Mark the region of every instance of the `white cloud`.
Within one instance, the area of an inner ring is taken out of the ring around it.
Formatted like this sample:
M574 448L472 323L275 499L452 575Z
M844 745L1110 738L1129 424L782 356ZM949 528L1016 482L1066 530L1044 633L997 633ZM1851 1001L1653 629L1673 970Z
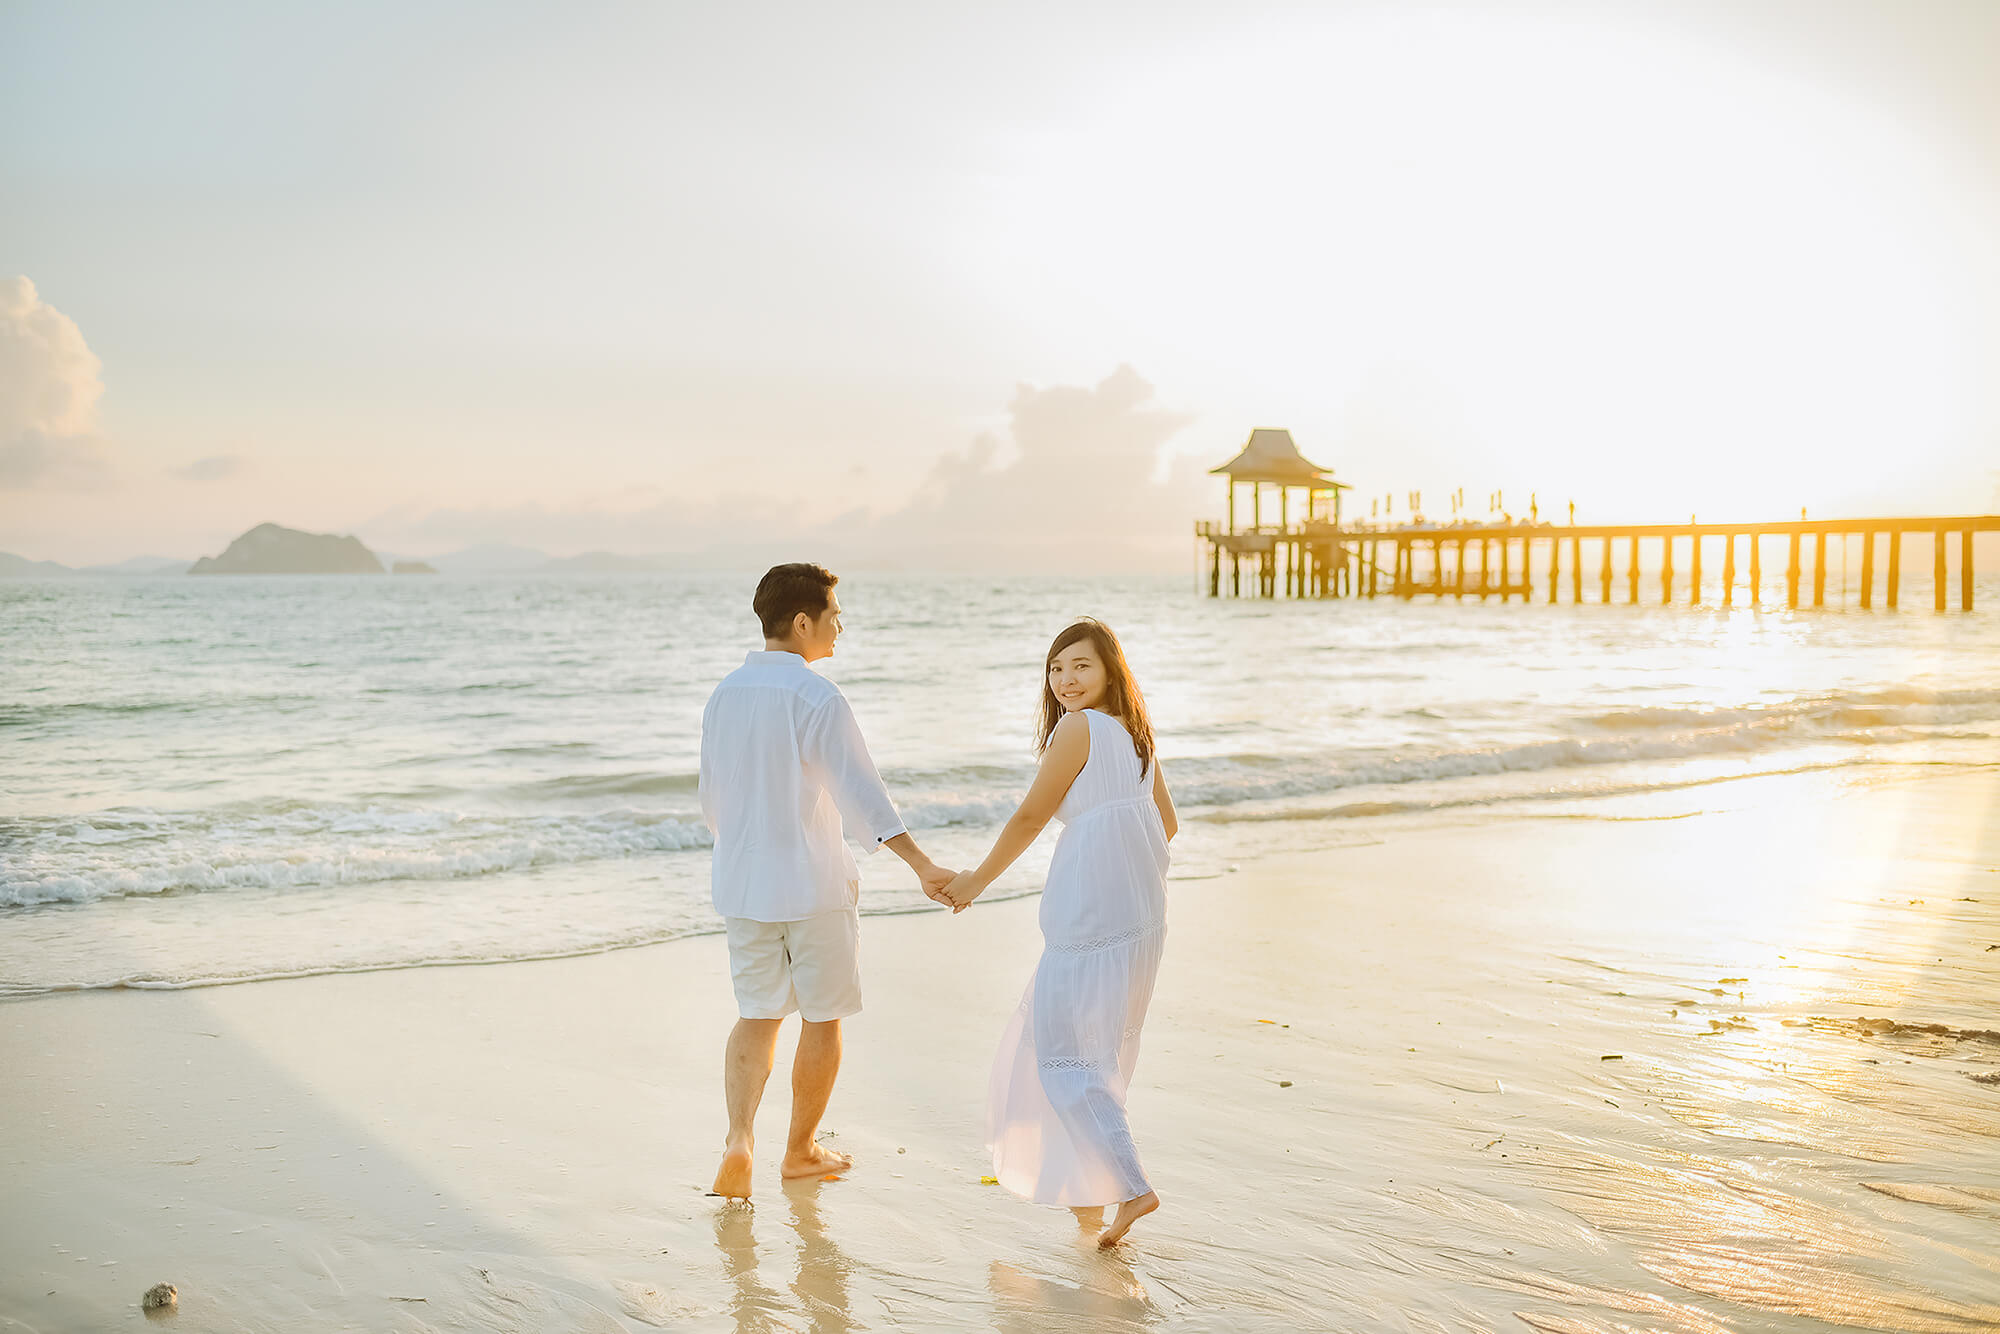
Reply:
M1153 387L1126 364L1093 387L1019 385L1009 408L1006 440L983 434L964 453L940 458L909 507L874 524L874 537L894 539L915 555L956 567L1073 568L1082 562L1107 562L1130 569L1181 552L1204 495L1198 468L1188 462L1162 468L1163 448L1193 418L1158 405Z
M95 436L97 398L102 394L101 364L72 320L41 300L31 280L23 276L0 280L0 488L77 487L102 482L105 466L101 447Z

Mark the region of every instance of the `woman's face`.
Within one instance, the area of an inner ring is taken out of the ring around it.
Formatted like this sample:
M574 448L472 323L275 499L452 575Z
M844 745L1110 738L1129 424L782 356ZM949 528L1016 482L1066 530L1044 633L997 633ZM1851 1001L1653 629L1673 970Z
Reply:
M1086 639L1061 649L1050 662L1047 679L1049 688L1065 711L1070 712L1102 706L1107 688L1107 677L1104 665L1091 642Z

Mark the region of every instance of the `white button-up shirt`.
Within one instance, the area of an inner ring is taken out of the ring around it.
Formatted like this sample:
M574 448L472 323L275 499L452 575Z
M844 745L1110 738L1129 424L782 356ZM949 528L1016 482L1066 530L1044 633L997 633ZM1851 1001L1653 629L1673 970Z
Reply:
M712 896L715 909L725 916L775 922L797 920L853 906L858 901L859 869L843 838L843 824L872 853L882 842L906 831L875 768L849 704L835 684L811 671L801 655L781 651L754 651L716 687L703 713L698 792L704 817L714 836Z

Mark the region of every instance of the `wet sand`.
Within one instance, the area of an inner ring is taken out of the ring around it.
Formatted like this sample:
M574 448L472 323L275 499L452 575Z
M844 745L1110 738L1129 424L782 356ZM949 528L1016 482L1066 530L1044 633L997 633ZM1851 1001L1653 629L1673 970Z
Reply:
M181 1330L1057 1329L1686 1331L1868 1329L1971 1332L2000 1323L2000 768L1913 780L1908 769L1759 780L1522 817L1370 821L1373 845L1255 860L1218 879L1173 883L1168 951L1132 1102L1135 1132L1166 1207L1107 1256L1061 1211L1037 1209L986 1185L977 1116L992 1048L1038 950L1033 900L865 922L867 1013L849 1023L847 1065L827 1124L858 1166L838 1182L778 1182L789 1067L783 1050L760 1125L758 1197L747 1207L705 1197L720 1139L719 1046L733 1014L719 937L570 960L340 976L189 991L69 994L0 1004L0 1329L95 1330L140 1325L139 1296L159 1280L179 1285Z

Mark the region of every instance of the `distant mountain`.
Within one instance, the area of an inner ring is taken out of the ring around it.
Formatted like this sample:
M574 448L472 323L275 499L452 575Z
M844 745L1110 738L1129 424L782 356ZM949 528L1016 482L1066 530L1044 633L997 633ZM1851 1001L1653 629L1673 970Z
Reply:
M0 553L0 578L43 577L60 577L78 575L79 571L53 561L37 561L8 553Z
M380 559L355 537L308 533L265 522L235 539L220 557L202 557L189 570L189 574L275 574L386 573Z
M677 568L679 564L674 558L665 556L631 556L606 552L590 552L567 558L549 559L540 569L550 572L621 573L662 571Z
M428 575L435 575L440 573L435 567L424 561L399 559L394 561L391 567L391 573L399 575L417 574Z

